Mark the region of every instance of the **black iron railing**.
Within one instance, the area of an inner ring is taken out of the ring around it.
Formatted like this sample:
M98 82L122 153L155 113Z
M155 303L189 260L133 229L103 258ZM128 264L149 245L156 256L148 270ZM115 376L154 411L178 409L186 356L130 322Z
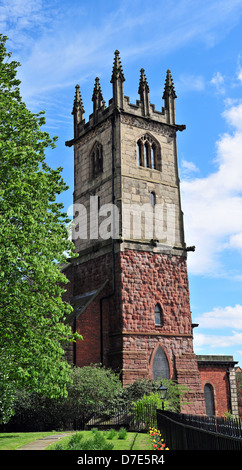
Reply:
M174 413L173 412L157 410L157 426L164 436L167 444L172 450L242 450L242 438L241 421L237 419L218 417L212 417L189 415Z
M156 409L153 405L148 405L139 409L132 405L128 404L127 406L118 407L112 406L104 410L103 408L97 409L90 415L83 416L81 420L75 424L77 428L88 429L95 427L105 429L125 427L127 429L131 431L148 431L149 427L156 426L157 422Z

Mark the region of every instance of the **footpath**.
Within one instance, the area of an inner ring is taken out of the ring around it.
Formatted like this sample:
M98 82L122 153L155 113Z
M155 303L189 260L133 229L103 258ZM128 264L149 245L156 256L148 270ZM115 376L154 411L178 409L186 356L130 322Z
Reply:
M34 441L27 444L15 450L43 450L49 445L55 442L56 442L62 438L71 434L73 433L71 432L66 432L68 433L64 433L47 436Z

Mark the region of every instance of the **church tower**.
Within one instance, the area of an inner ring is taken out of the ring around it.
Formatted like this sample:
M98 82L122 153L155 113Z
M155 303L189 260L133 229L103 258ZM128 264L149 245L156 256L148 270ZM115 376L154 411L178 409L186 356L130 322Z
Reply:
M182 411L204 415L204 400L196 357L194 353L186 259L188 249L185 243L177 155L177 132L185 130L185 126L176 124L175 105L176 94L170 69L166 75L163 97L164 105L159 112L149 100L149 87L144 69L141 69L138 90L140 98L134 105L124 93L124 76L119 52L116 50L111 79L113 96L106 107L99 78L96 78L92 97L93 111L86 123L84 116L84 109L79 85L77 85L73 108L74 126L74 138L65 144L74 147L73 239L78 255L64 270L70 281L66 295L75 309L69 321L83 336L83 341L78 341L71 353L71 359L78 367L97 362L121 371L124 386L142 378L170 378L190 387L187 399L189 407L183 406Z

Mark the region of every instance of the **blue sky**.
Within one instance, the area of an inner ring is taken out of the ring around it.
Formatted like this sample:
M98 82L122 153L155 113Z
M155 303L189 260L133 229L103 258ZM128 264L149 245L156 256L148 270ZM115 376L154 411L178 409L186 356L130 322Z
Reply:
M36 112L44 109L46 113L46 129L52 136L59 135L57 149L47 151L47 162L53 167L62 166L64 179L71 189L61 196L66 210L72 202L73 182L73 150L65 147L64 142L73 137L73 126L71 114L76 83L80 84L87 120L92 111L92 95L95 77L99 75L104 98L108 104L112 90L110 80L115 49L120 51L125 78L125 93L134 104L138 98L139 70L144 67L150 89L150 99L159 111L163 105L162 96L167 68L171 69L177 96L176 104L177 122L187 126L186 132L178 133L178 150L184 218L187 245L196 245L196 253L189 253L188 259L192 320L200 325L194 332L194 349L197 354L216 354L233 355L235 360L242 362L242 106L242 0L131 0L49 0L0 0L0 31L8 36L8 49L13 51L13 58L21 62L19 77L22 81L21 90L23 98L30 110Z

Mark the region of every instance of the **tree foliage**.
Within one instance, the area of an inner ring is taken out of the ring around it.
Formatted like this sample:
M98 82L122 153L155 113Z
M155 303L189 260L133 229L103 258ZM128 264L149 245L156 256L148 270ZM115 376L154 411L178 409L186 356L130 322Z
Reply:
M64 324L64 319L71 311L71 306L62 301L63 286L67 281L59 266L67 261L67 255L74 255L72 242L68 239L67 224L68 220L61 203L56 202L56 195L68 189L61 175L62 168L52 169L45 163L45 150L49 147L54 149L57 138L52 138L40 128L45 124L44 112L34 114L28 110L20 95L20 82L17 78L17 67L21 64L10 60L11 53L7 52L5 45L7 37L0 35L0 247L0 325L1 329L0 350L5 352L0 355L0 387L3 392L6 376L13 388L23 388L53 396L65 395L70 369L64 358L63 343L68 340L73 340L70 328ZM0 402L0 413L7 415L8 402Z
M72 377L73 383L68 386L68 397L66 401L67 405L75 406L77 415L79 410L82 414L84 412L87 414L92 413L103 408L104 410L117 399L119 393L122 389L122 384L118 374L117 374L111 369L102 367L98 364L87 366L81 368L75 367L72 370Z

